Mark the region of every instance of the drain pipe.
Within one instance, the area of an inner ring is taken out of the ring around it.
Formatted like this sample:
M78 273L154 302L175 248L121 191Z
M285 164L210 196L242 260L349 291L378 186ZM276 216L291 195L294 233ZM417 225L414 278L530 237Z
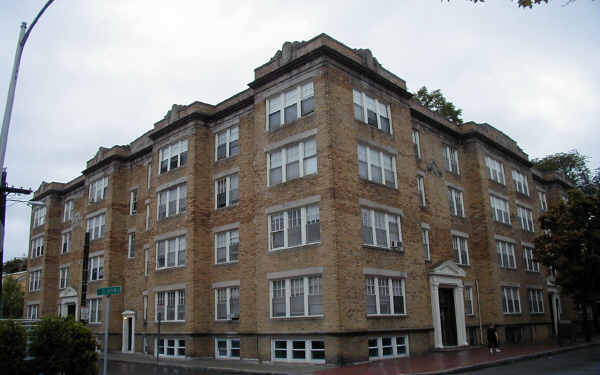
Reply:
M479 317L480 335L480 342L483 346L483 337L482 322L481 309L480 304L480 300L479 283L477 279L475 281L477 293L478 313Z

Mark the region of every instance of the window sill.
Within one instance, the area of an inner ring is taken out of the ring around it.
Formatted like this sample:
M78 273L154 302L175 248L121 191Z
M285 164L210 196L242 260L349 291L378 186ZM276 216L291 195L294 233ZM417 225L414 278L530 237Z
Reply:
M226 262L220 263L216 263L212 265L214 266L228 266L232 265L239 264L239 260L237 261Z
M289 250L301 250L307 248L319 247L323 244L320 242L314 242L316 243L312 243L290 247L273 249L268 250L268 253L273 254L279 253L281 252L285 252Z
M271 317L271 320L278 321L302 320L320 320L324 319L324 315L315 315L311 316L299 316L279 317Z
M512 224L510 223L505 223L501 221L499 221L495 219L494 218L494 223L497 224L501 225L508 228L512 228Z
M383 130L376 126L369 124L369 123L354 117L355 122L359 124L361 125L359 126L365 126L369 129L376 130L382 134L393 138L393 131L390 123L390 132L387 132Z
M238 154L223 158L219 159L217 159L213 162L216 164L223 162L227 162L233 160L239 156L240 155L238 152Z
M506 184L501 182L496 181L488 178L488 181L492 183L497 186L500 186L505 188L506 186Z
M186 265L177 265L179 266L164 267L166 268L155 269L155 272L160 272L174 270L182 269L186 267Z
M285 122L279 126L275 129L271 129L270 126L266 129L265 133L268 134L275 134L279 131L283 129L286 129L295 124L300 120L312 117L315 113L314 109L313 111L302 116L298 117L294 120L290 122L286 123ZM268 114L267 117L268 119Z
M406 253L405 252L403 248L401 249L392 249L388 247L383 247L375 245L367 244L362 244L361 246L364 248L370 249L387 251L402 254Z
M128 256L127 259L129 261L135 260L135 256L131 257Z
M467 264L457 263L456 262L457 266L461 267L465 267L470 268L471 266L471 264Z
M273 185L268 185L267 188L272 189L270 188L282 187L282 188L288 185L289 184L295 183L298 181L306 180L311 179L318 177L318 170L317 172L301 176L281 182L277 184Z
M404 313L406 314L386 314L372 315L368 315L367 313L366 318L369 319L380 319L399 318L408 318L408 314Z
M367 183L373 184L373 185L382 187L396 191L398 191L398 188L396 187L390 186L383 183L375 182L377 181L372 181L359 175L358 174L359 179L364 182Z
M215 207L215 211L223 211L228 209L232 209L238 207L239 205L239 201L233 204L222 207Z
M187 211L186 209L186 211L172 215L173 216L167 216L163 218L157 218L156 223L160 224L161 223L169 221L169 220L178 218L183 217L186 215Z
M167 175L172 172L181 170L187 166L187 162L185 165L179 166L175 168L170 169L164 172L160 172L160 170L157 175L159 178ZM160 165L160 162L159 163Z

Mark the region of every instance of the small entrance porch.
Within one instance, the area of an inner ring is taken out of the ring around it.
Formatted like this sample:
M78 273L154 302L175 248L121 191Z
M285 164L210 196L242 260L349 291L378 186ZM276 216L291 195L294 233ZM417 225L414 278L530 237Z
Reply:
M78 320L79 316L77 307L78 303L78 295L76 290L71 287L67 287L59 293L58 300L57 310L58 316L63 317L71 316L73 319Z
M135 311L127 310L122 312L123 321L122 332L122 353L135 353L135 323L136 315Z

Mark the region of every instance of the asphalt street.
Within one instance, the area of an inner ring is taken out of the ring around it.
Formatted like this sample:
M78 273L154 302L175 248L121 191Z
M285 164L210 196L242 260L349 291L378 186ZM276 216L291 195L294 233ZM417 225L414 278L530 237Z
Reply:
M471 372L466 372L463 374L476 375L521 375L525 374L546 375L600 375L600 345L588 348L576 350L552 356L518 362Z

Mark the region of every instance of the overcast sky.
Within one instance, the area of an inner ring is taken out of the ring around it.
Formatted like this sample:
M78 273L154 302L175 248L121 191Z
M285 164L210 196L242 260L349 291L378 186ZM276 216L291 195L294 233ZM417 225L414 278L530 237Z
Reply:
M564 7L565 0L550 0L550 5L520 10L513 1L499 0L476 4L461 0L332 1L242 1L56 0L35 26L24 50L10 131L6 159L9 184L37 189L42 181L66 182L80 175L87 160L94 156L99 146L125 145L152 127L175 104L188 104L197 100L215 104L247 88L256 67L268 61L285 41L308 40L323 32L353 48L369 48L382 65L405 80L411 93L424 85L431 89L440 88L447 98L463 109L463 120L489 123L512 137L531 158L576 149L590 157L590 167L600 168L600 21L600 1L581 0ZM0 109L3 113L20 23L31 22L46 0L5 0L0 2ZM5 260L28 253L30 208L10 202L6 220Z

